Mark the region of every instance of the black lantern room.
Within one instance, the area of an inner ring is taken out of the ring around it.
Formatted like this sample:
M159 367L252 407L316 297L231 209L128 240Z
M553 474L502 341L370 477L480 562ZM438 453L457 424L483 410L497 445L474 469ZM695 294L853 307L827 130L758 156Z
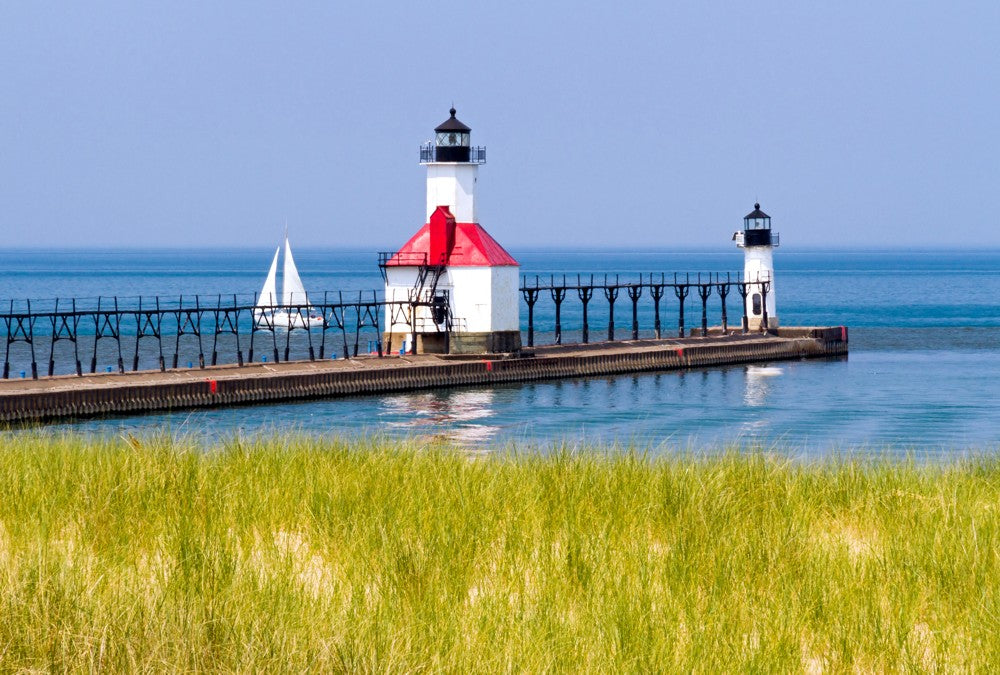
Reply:
M760 204L755 202L753 211L744 217L743 246L778 246L778 237L775 232L772 237L771 224L771 218L760 209Z
M435 153L437 162L470 162L470 128L456 118L456 108L450 108L450 118L435 128Z

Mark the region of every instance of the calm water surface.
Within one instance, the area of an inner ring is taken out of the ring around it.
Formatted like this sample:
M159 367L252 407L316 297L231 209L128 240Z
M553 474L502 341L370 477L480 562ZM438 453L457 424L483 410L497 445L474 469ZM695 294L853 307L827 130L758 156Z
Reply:
M150 433L163 430L213 439L291 429L312 434L378 433L420 438L445 438L483 451L512 444L541 446L616 443L666 449L707 450L731 443L768 445L796 454L811 455L837 451L955 454L969 449L993 451L1000 443L1000 251L811 251L779 249L776 254L778 311L784 325L850 325L852 351L848 359L779 363L693 371L534 383L483 389L462 389L97 420L48 427L92 433ZM138 294L251 293L261 285L271 251L21 251L0 253L0 297L9 299ZM647 272L738 272L743 263L739 251L512 251L530 276L618 273L625 280ZM372 289L381 284L372 252L303 250L295 255L309 291ZM552 334L552 302L541 301L536 309L536 328L542 341ZM591 305L591 334L607 332L607 306L603 300ZM624 336L631 309L626 300L617 302L617 334ZM564 305L564 323L579 328L577 302ZM664 322L676 331L676 307L664 302ZM643 303L639 319L644 331L652 326L651 309ZM730 318L738 317L738 302L729 301ZM688 319L701 316L689 298Z

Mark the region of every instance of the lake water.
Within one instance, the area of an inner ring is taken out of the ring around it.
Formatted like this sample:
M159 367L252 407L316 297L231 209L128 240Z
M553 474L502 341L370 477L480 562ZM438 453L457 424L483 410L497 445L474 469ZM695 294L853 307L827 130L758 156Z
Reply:
M379 433L419 438L445 438L483 451L512 444L540 446L618 443L658 449L707 450L730 444L762 444L795 454L812 455L838 451L951 455L969 450L992 451L1000 445L1000 251L822 251L779 248L775 254L778 313L783 325L849 325L852 349L848 359L780 363L607 378L586 378L479 389L474 388L93 420L48 427L57 432L70 429L92 433L147 433L162 430L212 439L290 429L312 434ZM203 251L32 250L0 252L0 296L6 300L30 298L243 293L258 291L273 252L265 250ZM511 251L529 276L613 274L627 281L643 273L738 273L743 259L736 248L705 251ZM313 294L328 290L368 290L382 286L373 252L302 249L295 256L306 286ZM540 342L552 339L552 300L543 297L536 307L536 331ZM590 321L592 340L607 332L607 302L600 296L591 303ZM579 328L579 301L570 299L563 308L564 335L570 340ZM616 336L627 337L632 309L624 294L616 303ZM663 299L665 330L676 331L676 298ZM641 301L639 322L644 335L652 330L651 302ZM686 300L688 328L700 321L700 300ZM739 298L728 302L731 323L739 322ZM710 320L718 323L718 298L710 299Z

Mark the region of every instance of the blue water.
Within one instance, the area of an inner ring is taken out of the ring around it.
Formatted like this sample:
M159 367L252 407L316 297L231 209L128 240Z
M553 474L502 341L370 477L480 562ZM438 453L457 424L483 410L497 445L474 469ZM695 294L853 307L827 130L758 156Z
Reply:
M87 421L50 427L100 433L171 431L211 439L287 428L313 434L381 433L421 438L444 438L482 450L518 443L531 445L617 443L669 449L703 449L730 443L763 444L806 456L834 451L958 453L968 450L995 450L1000 438L1000 251L825 251L782 249L775 253L778 312L783 325L850 325L851 353L847 359L785 363L608 378L589 378L478 389L461 389ZM265 250L199 251L67 251L37 250L0 252L0 303L27 298L254 293L258 289L273 252ZM738 273L743 262L737 249L702 251L513 251L529 278L596 273L618 274L625 281L646 273ZM303 250L295 255L309 292L370 290L381 286L373 251ZM552 340L553 306L545 296L536 306L535 325L538 343ZM607 335L608 303L601 295L592 301L589 321L593 340ZM615 303L616 337L629 337L632 307L624 293ZM579 301L571 297L563 307L564 338L579 336ZM661 316L666 334L677 332L677 300L664 297ZM642 335L652 332L652 302L642 297L638 308ZM700 324L700 299L687 298L686 327ZM719 298L709 299L709 322L720 322ZM739 298L728 300L729 322L739 322ZM528 314L522 305L522 329Z

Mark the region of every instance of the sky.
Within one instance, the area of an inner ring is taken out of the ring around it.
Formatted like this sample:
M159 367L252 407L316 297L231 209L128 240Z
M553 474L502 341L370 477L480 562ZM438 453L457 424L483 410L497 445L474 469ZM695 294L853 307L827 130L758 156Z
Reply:
M392 248L401 245L423 223L425 169L418 164L418 148L454 106L488 156L477 185L480 222L506 247L732 247L731 236L758 199L785 246L1000 247L996 199L1000 194L1000 3L992 2L522 2L130 2L8 2L0 5L0 218L5 246L253 247L277 244L287 223L295 246Z

